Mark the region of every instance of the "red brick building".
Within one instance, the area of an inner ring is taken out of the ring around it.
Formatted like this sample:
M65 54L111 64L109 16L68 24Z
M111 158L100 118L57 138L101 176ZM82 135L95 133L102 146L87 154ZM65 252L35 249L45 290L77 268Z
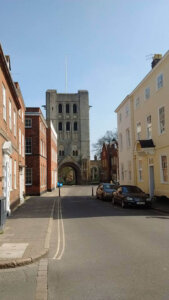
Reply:
M113 143L106 144L104 143L102 148L101 157L101 181L103 182L118 181L119 176L117 175L119 174L118 167L118 147L117 142L111 142Z
M31 107L27 107L25 114L25 137L26 135L25 144L26 168L26 194L31 195L39 195L47 191L47 125L40 108Z
M25 159L22 155L23 152L19 153L19 128L21 131L21 144L23 138L23 146L24 144L24 123L20 122L19 113L24 116L25 108L23 99L20 92L19 85L14 83L10 71L11 68L10 63L10 57L4 55L1 45L0 46L0 197L5 197L5 204L7 213L10 214L11 209L12 209L18 204L22 201L24 192L24 174L23 169L25 165ZM22 177L21 174L21 169L22 171Z
M48 122L47 135L47 187L48 191L53 191L51 190L56 189L58 177L58 173L57 156L57 134L54 128L52 121L50 121Z

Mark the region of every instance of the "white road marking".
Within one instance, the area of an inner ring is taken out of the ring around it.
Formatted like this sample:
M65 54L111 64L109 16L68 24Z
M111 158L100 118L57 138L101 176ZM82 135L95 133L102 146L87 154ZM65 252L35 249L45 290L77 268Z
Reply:
M60 260L62 257L64 253L65 249L65 234L63 220L62 214L62 210L61 203L60 204L60 216L61 220L62 232L62 239L63 241L62 246L62 250L59 257L57 257L57 260Z
M65 238L64 225L62 215L61 200L59 196L58 201L58 240L57 249L55 254L53 258L54 259L60 260L62 257L64 253L65 247ZM61 242L62 240L62 244ZM60 256L59 254L60 252Z

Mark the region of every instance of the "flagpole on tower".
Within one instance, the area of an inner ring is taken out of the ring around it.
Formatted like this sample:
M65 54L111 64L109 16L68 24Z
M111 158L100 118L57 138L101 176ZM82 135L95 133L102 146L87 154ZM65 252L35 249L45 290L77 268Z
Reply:
M67 94L67 55L65 58L65 91Z

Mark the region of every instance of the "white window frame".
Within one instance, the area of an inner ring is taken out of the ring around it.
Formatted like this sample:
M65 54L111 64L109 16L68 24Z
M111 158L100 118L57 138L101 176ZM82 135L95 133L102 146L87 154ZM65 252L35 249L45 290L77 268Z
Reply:
M10 131L12 128L12 104L10 98L9 100L9 125Z
M162 73L158 74L158 75L156 79L156 85L157 91L163 87L164 85L164 78L163 73Z
M30 118L25 118L25 128L32 128L32 119Z
M16 177L17 176L16 171L16 160L14 160L14 189L16 189L17 188Z
M9 165L10 171L10 191L12 191L13 184L12 183L13 176L11 175L13 175L12 172L13 167L12 166L12 158L10 158L10 167Z
M148 100L150 97L150 87L146 87L145 90L145 95L144 93L145 99L146 100Z
M32 184L32 168L26 168L25 177L25 185L27 186L31 186ZM27 170L30 170L30 179L31 179L29 183L27 183L27 177L28 173L27 175Z
M143 162L140 158L138 161L138 180L139 182L143 182L143 168L142 164ZM141 168L140 165L140 161L141 163Z
M135 98L135 109L138 109L140 106L140 97L139 96Z
M127 118L129 115L129 106L128 103L125 107L125 114Z
M24 113L22 109L22 123L24 123Z
M13 114L13 119L14 131L14 135L16 138L16 111L14 109Z
M22 148L21 141L21 129L19 127L19 155L23 154L21 152L21 146Z
M22 135L22 156L24 159L25 153L25 148L24 150L25 145L24 147L25 138L23 133Z
M125 173L124 170L124 163L121 163L121 180L125 181L124 180Z
M141 127L141 122L139 121L138 123L137 121L136 128L137 140L141 140L141 129L138 133L138 126L140 123L140 129ZM140 138L139 136L140 134Z
M161 154L160 157L160 171L161 179L161 183L168 184L168 158L166 154ZM166 157L167 159L167 168L166 166L167 172L167 181L164 181L164 174L163 169L164 169L162 165L162 157Z
M27 144L25 141L25 154L27 155L31 155L32 153L32 137L26 137L26 142L28 138L29 140L30 138L31 144L31 152L26 152L27 148L26 150Z
M146 124L147 128L146 126L147 132L146 131L147 139L152 139L152 117L151 119L151 123L148 123L148 118L152 116L151 115L147 115L146 120ZM151 131L149 131L150 127L151 129ZM149 134L151 132L151 137Z
M123 137L121 132L119 135L119 141L120 151L124 150L123 149Z
M132 179L132 173L131 170L132 172L131 168L132 170L131 165L131 161L132 160L128 161L128 180L131 181Z
M165 133L165 106L162 106L158 108L158 121L159 135L161 135ZM160 128L161 127L160 124L160 109L163 108L164 108L164 129L162 132Z
M130 148L131 144L130 135L130 130L128 127L126 130L126 144L127 148Z
M4 85L2 83L2 90L3 104L3 118L6 122L6 101L7 103L6 98L6 89Z

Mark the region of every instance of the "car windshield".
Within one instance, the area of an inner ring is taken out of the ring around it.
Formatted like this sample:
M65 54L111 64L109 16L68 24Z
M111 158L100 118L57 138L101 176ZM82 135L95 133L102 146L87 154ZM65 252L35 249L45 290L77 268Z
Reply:
M107 189L114 189L114 185L112 184L104 184L104 188Z
M122 189L123 193L143 193L143 191L141 189L136 186L126 186L124 187L123 185Z

